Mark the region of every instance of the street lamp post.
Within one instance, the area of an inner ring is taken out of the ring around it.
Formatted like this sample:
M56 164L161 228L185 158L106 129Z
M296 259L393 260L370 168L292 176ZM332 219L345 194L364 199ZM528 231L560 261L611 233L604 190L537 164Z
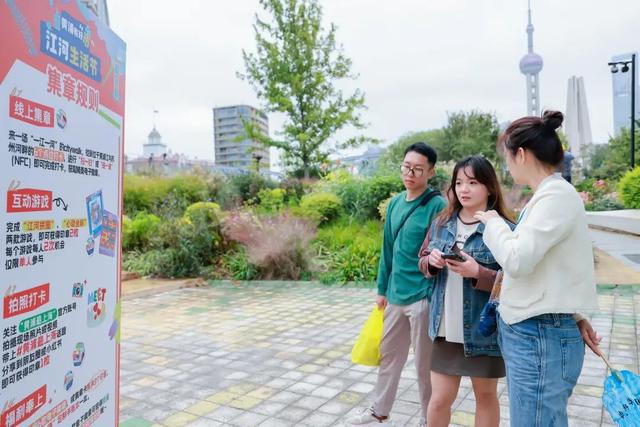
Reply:
M635 90L636 82L635 84L636 74L636 54L632 54L630 60L611 62L607 63L611 68L611 72L616 74L619 70L617 66L621 66L620 72L625 73L630 70L631 72L631 111L630 144L630 165L632 170L635 166Z
M256 169L259 174L260 168L260 163L264 156L263 156L260 154L253 154L253 158L256 162Z

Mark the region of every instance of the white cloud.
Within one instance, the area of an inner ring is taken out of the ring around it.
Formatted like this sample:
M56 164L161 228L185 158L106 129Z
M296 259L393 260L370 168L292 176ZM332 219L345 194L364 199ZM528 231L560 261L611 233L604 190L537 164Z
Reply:
M374 2L363 0L322 0L326 23L335 22L338 26L337 38L354 62L354 71L361 75L357 82L345 84L347 88L359 87L366 93L368 110L362 116L370 125L366 134L390 142L406 132L442 126L446 118L446 112L476 108L497 113L501 121L525 115L525 83L517 64L526 50L526 0L452 0L444 1L396 0L392 2ZM242 70L241 49L253 50L253 14L260 13L258 1L186 0L179 2L165 0L110 0L109 5L112 28L127 42L127 83L126 152L139 153L152 124L152 109L159 108L158 129L172 150L203 158L213 158L211 107L238 103L259 104L248 84L237 79L236 72ZM542 106L565 110L567 79L572 75L584 75L594 139L603 143L612 131L611 77L606 63L613 54L640 50L640 4L635 0L608 2L593 0L533 0L533 12L535 49L544 59L544 68L540 76ZM283 123L280 116L270 116L270 126L273 132ZM352 135L353 131L344 131L338 137Z

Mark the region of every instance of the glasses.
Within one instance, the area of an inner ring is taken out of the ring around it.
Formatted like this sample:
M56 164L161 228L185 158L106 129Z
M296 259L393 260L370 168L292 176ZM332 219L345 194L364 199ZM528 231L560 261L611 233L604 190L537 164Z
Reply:
M413 168L405 165L401 165L400 168L402 175L407 175L411 174L414 177L422 177L424 173L424 169L417 167Z

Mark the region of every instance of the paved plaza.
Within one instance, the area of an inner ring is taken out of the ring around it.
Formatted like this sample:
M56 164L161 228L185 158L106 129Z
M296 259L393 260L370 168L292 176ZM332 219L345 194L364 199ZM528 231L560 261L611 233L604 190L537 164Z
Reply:
M245 284L219 282L200 288L175 290L154 295L123 300L123 319L121 381L121 427L171 426L340 426L346 417L371 402L370 395L376 380L376 369L351 364L350 358L351 347L373 306L375 290L350 287L328 287L304 283L260 282ZM638 371L638 340L640 328L640 286L599 286L600 310L591 320L604 339L602 344L616 367ZM606 372L605 364L588 351L583 371L569 408L573 426L610 425L600 400ZM402 379L392 417L397 426L417 426L420 419L415 369L410 357ZM464 381L455 405L452 424L473 426L474 401L469 381ZM509 425L506 386L501 383L499 387L503 425Z

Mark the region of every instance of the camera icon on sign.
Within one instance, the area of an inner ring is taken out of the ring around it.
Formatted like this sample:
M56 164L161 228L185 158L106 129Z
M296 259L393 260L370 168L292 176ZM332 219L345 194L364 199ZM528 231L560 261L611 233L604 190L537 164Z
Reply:
M72 289L72 297L77 298L81 298L83 294L83 287L84 287L82 283L74 283Z

